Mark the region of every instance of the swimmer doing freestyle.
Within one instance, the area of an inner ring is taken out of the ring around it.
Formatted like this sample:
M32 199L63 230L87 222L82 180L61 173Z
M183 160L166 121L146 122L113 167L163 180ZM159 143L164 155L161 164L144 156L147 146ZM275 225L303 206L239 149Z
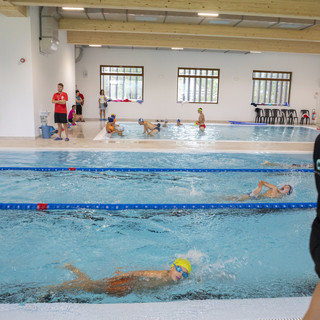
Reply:
M176 259L169 270L148 270L127 272L125 273L119 271L115 273L116 275L110 278L105 278L98 280L93 280L86 274L82 272L71 264L67 264L63 267L73 272L77 278L73 280L64 282L59 285L48 287L49 291L83 291L101 294L106 294L120 297L126 295L139 288L153 288L173 284L188 277L192 270L190 262L185 259Z
M265 181L260 180L256 189L251 192L247 194L242 195L239 200L241 201L250 199L267 198L280 198L284 196L289 195L293 192L293 188L291 185L287 184L283 186L278 189L278 187L272 184ZM266 192L262 194L262 189L265 185L268 189Z

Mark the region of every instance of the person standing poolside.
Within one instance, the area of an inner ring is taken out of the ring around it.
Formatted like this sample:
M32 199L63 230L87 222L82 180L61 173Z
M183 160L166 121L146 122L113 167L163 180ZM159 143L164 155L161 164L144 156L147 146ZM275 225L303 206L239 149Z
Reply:
M56 124L57 122L58 126L58 137L54 140L62 140L61 133L62 135L62 125L64 126L65 134L66 136L65 141L69 141L68 132L67 115L67 111L66 102L68 101L68 97L67 93L63 92L63 84L59 82L58 87L58 92L53 95L52 101L55 105L54 118Z
M312 224L310 239L309 247L312 258L315 264L315 271L320 279L320 164L320 134L316 139L314 147L313 160L315 171L315 178L316 186L318 194L317 205L317 211L316 216ZM320 283L319 281L313 294L309 308L303 319L304 320L320 320Z
M81 106L82 104L82 109L83 109L85 98L84 100L84 96L80 91L79 95L82 100ZM82 113L81 112L81 114L82 114Z
M82 117L82 108L83 99L81 98L79 90L76 90L75 94L76 94L75 98L76 102L76 114L80 116L81 114ZM85 120L81 117L82 118L81 122L85 122Z
M204 131L206 127L205 122L205 116L204 116L202 108L198 108L199 117L197 123L199 125L199 129L202 131Z
M169 270L148 270L127 272L125 273L119 271L115 273L116 275L110 278L104 278L100 280L93 280L89 278L89 276L82 272L71 264L66 264L64 267L74 273L77 278L73 280L64 282L60 285L48 287L49 291L83 291L101 294L106 294L121 297L130 293L136 289L145 288L154 288L163 286L173 284L188 277L192 270L190 262L185 259L176 259Z
M145 121L141 118L140 117L138 121L139 125L144 125L144 132L142 133L147 133L149 135L154 135L159 133L160 131L160 125L159 123L156 125L148 121Z
M106 117L106 109L108 105L107 103L107 99L104 93L104 91L102 88L100 91L100 95L98 100L100 113L100 121L103 120L107 120Z

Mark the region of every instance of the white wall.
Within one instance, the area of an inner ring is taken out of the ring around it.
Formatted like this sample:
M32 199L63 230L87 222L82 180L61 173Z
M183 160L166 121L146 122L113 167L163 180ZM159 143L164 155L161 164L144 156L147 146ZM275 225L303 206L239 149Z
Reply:
M0 94L1 98L0 109L0 136L17 136L34 137L34 120L32 78L31 43L30 42L31 35L30 18L8 18L0 15ZM20 63L20 58L25 58L26 62L23 64Z
M39 136L40 116L40 111L50 111L51 113L48 119L48 123L53 126L54 122L54 104L51 103L53 95L57 90L57 84L61 82L64 84L64 91L67 92L69 99L67 106L69 111L74 103L75 97L75 60L74 45L67 44L66 31L59 31L59 39L60 43L57 52L46 54L40 53L39 48L39 7L34 7L30 9L32 37L31 41L32 45L32 61L33 81L34 105L35 113L34 111L35 127L35 134Z
M0 136L7 137L29 137L33 138L39 135L40 117L39 112L47 110L52 111L49 120L49 124L53 124L53 116L54 106L51 102L53 94L57 89L57 83L62 82L65 86L65 90L69 96L68 108L74 103L75 79L74 45L68 45L65 31L59 32L60 45L57 52L49 55L40 54L39 49L39 8L29 8L29 17L25 18L8 18L0 15L0 94L1 98L0 111ZM22 57L27 60L23 65L19 61Z
M298 109L315 107L316 103L314 96L315 92L320 90L320 55L273 53L251 54L232 54L201 52L173 51L134 49L85 48L82 59L76 65L76 85L85 96L86 100L84 114L87 118L98 118L98 100L100 86L99 71L99 65L115 65L144 66L144 101L141 105L137 103L109 103L109 113L115 113L118 118L137 118L141 117L153 119L174 119L178 118L189 120L197 118L197 104L176 104L177 78L177 67L220 68L220 79L219 102L217 105L212 104L202 105L207 120L232 120L243 121L254 120L254 109L251 105L252 79L252 69L279 71L293 71L291 94L291 106Z

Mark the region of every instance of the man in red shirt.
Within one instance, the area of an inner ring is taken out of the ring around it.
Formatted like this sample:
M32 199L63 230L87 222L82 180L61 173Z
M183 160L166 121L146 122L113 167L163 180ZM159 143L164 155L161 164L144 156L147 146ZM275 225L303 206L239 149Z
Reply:
M59 82L58 87L58 92L53 95L52 101L55 105L55 110L54 117L55 121L58 125L58 137L54 140L62 140L61 136L62 132L62 124L63 124L66 136L66 137L65 141L69 141L68 134L67 116L67 112L66 101L68 101L68 95L62 91L63 89L63 84Z

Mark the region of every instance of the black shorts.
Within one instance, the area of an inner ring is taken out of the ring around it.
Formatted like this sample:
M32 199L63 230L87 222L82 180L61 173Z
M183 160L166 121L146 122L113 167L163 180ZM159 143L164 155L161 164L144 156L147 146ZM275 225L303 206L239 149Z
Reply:
M76 105L76 114L78 115L82 115L82 105Z
M54 119L55 123L67 123L67 114L65 113L54 113Z

